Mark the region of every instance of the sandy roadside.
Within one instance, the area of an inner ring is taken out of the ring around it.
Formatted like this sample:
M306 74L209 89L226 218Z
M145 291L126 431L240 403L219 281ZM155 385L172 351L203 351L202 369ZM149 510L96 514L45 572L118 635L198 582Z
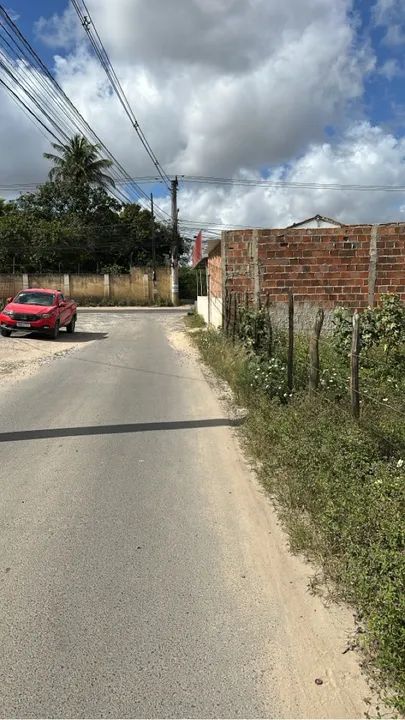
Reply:
M50 362L55 358L61 356L78 348L80 343L74 339L74 336L61 335L57 342L44 337L24 336L16 336L9 338L0 338L0 385L12 383L31 375L37 371L40 366Z
M298 718L349 718L380 717L376 706L385 717L396 717L384 705L370 687L361 667L361 657L357 652L348 650L355 628L352 608L325 601L310 591L309 582L316 570L302 558L292 555L289 550L288 538L267 495L259 483L243 450L237 430L227 429L230 437L224 447L234 479L231 495L224 493L215 475L207 478L207 493L217 513L220 507L224 516L230 511L237 532L231 524L224 523L219 530L223 535L223 547L227 548L236 542L247 566L254 567L263 584L256 589L261 600L273 609L278 620L276 626L272 628L272 681L285 712L281 717ZM180 323L176 323L168 335L169 341L186 363L202 365L198 353ZM216 394L220 407L225 407L232 415L238 411L230 406L231 392L226 384L218 381L207 367L202 366L204 375ZM227 558L225 553L223 560L226 575Z

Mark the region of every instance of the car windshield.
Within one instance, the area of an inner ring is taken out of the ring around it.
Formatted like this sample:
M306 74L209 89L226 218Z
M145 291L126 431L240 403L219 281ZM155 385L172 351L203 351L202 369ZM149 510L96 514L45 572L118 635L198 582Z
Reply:
M53 294L41 292L21 292L16 296L15 301L16 303L23 304L32 305L49 306L53 305L55 297Z

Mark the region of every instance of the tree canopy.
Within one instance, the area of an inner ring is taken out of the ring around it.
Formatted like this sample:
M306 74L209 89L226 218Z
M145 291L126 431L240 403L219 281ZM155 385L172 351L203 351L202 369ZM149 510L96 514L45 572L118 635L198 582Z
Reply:
M52 147L60 154L48 153L44 153L44 157L52 162L53 166L49 173L49 179L52 181L76 184L86 183L103 187L113 187L115 184L113 179L103 171L111 167L112 163L110 160L99 157L100 146L91 144L86 138L77 133L69 142L63 145L52 143Z
M171 242L171 227L152 220L151 212L135 203L123 205L108 192L112 187L111 179L104 172L110 165L110 161L99 157L99 147L91 144L82 136L75 136L65 145L53 145L59 154L45 153L46 157L54 163L49 180L37 188L35 192L26 193L11 202L0 198L0 272L110 272L129 272L131 266L156 266L164 264L169 259Z

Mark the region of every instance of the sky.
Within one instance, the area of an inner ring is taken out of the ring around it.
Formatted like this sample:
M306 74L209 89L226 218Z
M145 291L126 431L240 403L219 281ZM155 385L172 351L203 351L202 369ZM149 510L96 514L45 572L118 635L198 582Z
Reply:
M405 221L405 193L275 187L218 186L184 183L181 175L190 175L329 184L372 185L405 185L405 4L404 0L272 0L87 0L88 8L145 135L167 173L180 176L179 196L180 220L189 219L205 228L213 224L282 227L319 213L348 223ZM104 72L90 51L86 37L70 4L64 0L11 0L6 6L23 32L92 127L133 176L153 175L154 169L121 107L110 91ZM49 166L41 156L50 144L0 87L0 186L45 180ZM169 211L171 202L161 186L153 185L161 207Z

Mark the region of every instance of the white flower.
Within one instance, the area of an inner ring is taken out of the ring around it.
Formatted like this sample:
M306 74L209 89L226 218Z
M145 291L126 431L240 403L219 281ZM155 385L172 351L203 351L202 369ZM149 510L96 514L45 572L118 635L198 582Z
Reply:
M401 468L404 464L404 460L403 459L399 459L397 463L397 468Z
M388 398L384 398L383 397L382 402L388 402Z

